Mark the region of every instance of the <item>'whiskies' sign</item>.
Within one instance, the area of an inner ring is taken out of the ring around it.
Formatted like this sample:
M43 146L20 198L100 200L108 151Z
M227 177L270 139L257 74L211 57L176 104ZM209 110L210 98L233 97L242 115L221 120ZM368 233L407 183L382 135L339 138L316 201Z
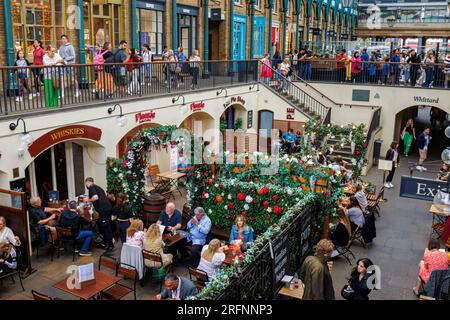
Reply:
M403 197L412 198L421 200L432 201L438 190L443 188L446 186L446 182L435 180L423 178L403 176L401 177L400 196Z

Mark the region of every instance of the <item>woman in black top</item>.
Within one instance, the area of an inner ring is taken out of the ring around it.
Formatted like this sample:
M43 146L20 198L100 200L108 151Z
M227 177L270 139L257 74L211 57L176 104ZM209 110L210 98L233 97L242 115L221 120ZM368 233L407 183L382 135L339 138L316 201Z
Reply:
M395 170L399 163L399 157L398 148L399 144L395 141L394 140L391 144L390 148L387 152L386 155L385 160L389 160L392 161L392 170L390 170L388 175L386 179L385 188L393 188L394 186L392 182L394 176Z
M352 272L349 279L349 286L353 292L348 300L369 300L368 296L372 290L367 287L368 279L371 274L367 273L367 268L373 264L370 259L366 258L358 260L356 266Z
M352 230L350 221L345 212L345 210L342 206L337 209L337 213L339 214L339 221L334 231L330 233L330 239L336 247L343 247L347 246L348 242L349 242Z
M126 202L126 195L120 192L116 198L116 204L112 210L112 219L117 220L118 230L119 236L123 244L126 242L126 230L130 225L131 219L135 218L135 214L132 211L130 207Z

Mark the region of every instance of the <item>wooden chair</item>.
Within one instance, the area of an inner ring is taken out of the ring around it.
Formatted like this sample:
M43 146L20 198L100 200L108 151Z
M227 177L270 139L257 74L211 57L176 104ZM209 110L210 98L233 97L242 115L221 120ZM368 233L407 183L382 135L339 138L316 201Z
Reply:
M57 254L58 259L60 256L60 248L66 248L66 244L70 244L72 251L72 261L75 261L76 251L75 253L76 247L76 241L71 229L58 226L55 226L58 240L57 243L58 247Z
M134 293L134 300L136 300L136 285L138 277L137 269L133 266L123 263L118 263L116 269L116 276L121 278L121 280L106 290L102 292L102 298L104 297L111 300L119 300L127 295L132 292ZM132 281L132 287L128 286L125 282L129 282Z
M362 235L362 228L358 226L354 231L352 235L353 241L357 240L358 241L360 242L364 249L365 247L366 249L366 245Z
M383 185L380 189L378 194L375 200L372 199L374 198L368 198L368 210L375 213L380 217L380 212L381 208L380 208L379 204L381 201L385 188Z
M51 297L44 294L38 292L34 290L31 290L31 292L33 296L34 300L39 301L49 301L53 299Z
M15 283L15 281L14 276L18 275L19 281L23 291L25 291L22 280L22 276L19 269L21 265L22 260L21 259L21 253L19 248L18 247L14 247L14 251L16 252L16 260L17 264L16 268L5 274L0 276L0 282L4 281L2 280L8 278L10 278L12 281L14 285Z
M149 168L149 177L151 185L151 186L155 188L158 184L162 183L162 179L156 175L160 173L159 166L157 165L150 165Z
M203 270L196 269L191 266L188 267L188 268L190 279L196 286L198 291L201 291L205 286L208 281L209 283L209 278L206 272L202 271Z
M98 269L100 272L103 267L103 269L107 269L115 274L117 271L117 267L118 263L116 259L103 255L102 254L99 258Z
M162 265L165 269L167 273L173 272L173 265L174 264L170 263L165 266L164 266L162 256L160 254L146 250L143 250L144 266L144 275L143 282L145 282L145 279L148 272L153 270L155 268L161 268ZM149 260L155 266L151 267L150 267L146 265L145 260ZM160 281L160 292L161 290L163 281Z

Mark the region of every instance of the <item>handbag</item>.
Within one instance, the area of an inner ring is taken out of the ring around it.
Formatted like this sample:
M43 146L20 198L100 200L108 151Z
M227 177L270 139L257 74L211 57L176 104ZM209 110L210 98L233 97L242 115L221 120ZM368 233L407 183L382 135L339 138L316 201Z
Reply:
M341 296L346 300L353 300L354 292L354 291L349 285L345 285L341 290Z
M158 268L152 268L152 280L156 282L160 282L164 280L166 276L166 270L164 266L162 266Z

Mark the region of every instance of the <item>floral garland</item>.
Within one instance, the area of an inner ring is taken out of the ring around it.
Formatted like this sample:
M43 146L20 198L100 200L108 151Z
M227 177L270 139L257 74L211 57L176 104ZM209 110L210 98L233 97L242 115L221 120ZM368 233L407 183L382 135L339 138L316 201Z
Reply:
M167 148L171 145L175 145L180 141L171 141L172 132L178 128L175 126L158 126L139 131L131 140L125 151L122 167L123 173L123 189L126 194L131 206L135 212L141 212L144 194L145 178L145 170L147 166L146 151L152 148L158 149Z
M341 148L345 145L350 145L352 149L353 178L358 179L361 175L362 169L367 163L367 158L366 156L368 144L367 137L367 133L365 129L365 124L355 125L356 124L342 125L333 125L331 124L323 125L313 121L308 121L305 126L304 138L301 142L301 158L311 160L311 162L316 162L320 152L324 154L328 153L330 148L337 150ZM326 138L336 138L340 141L333 145L321 143Z
M309 193L299 200L295 206L287 211L278 221L277 223L272 225L262 234L258 236L245 253L235 259L234 264L224 269L220 269L217 274L216 278L208 282L204 288L194 297L187 298L190 300L214 300L229 286L234 276L237 277L238 272L253 263L258 255L270 239L274 239L292 222L301 209L315 201L315 196L313 193Z
M118 159L110 157L108 157L106 162L107 166L106 165L107 170L106 174L107 182L107 190L112 192L115 194L122 192L124 188L123 181L124 176L122 168L120 165L121 161Z

